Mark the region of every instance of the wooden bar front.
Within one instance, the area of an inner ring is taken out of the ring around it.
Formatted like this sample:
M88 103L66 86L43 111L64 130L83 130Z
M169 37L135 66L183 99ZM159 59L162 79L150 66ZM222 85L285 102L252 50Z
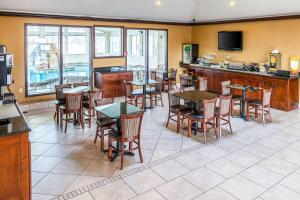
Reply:
M261 87L265 89L273 88L271 103L271 107L277 109L285 111L290 111L298 108L299 104L299 86L297 77L288 78L275 76L263 75L257 74L245 73L241 71L235 71L213 68L201 67L197 67L189 65L181 65L181 67L185 68L189 71L194 73L197 76L203 76L208 77L208 90L217 94L221 94L222 89L221 82L230 80L232 84L237 84L253 86ZM261 99L261 92L247 92L247 99ZM240 94L240 91L233 91L234 94Z

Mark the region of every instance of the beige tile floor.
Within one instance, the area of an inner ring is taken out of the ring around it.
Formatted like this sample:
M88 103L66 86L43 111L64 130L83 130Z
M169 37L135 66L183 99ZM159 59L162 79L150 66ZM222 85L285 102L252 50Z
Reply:
M66 135L56 125L53 119L53 109L39 110L26 114L32 129L30 136L32 143L32 184L33 200L60 199L91 200L108 199L161 200L159 199L182 200L188 199L207 200L261 199L266 200L280 199L285 200L300 200L300 110L289 112L283 112L272 109L273 121L264 128L260 122L252 121L246 122L238 118L233 119L234 134L229 136L223 128L225 134L221 140L216 141L212 132L208 144L203 145L201 136L186 137L186 130L182 130L180 135L174 132L175 125L173 124L167 129L165 125L167 114L167 107L159 107L145 113L142 130L142 151L145 163L141 164L137 154L133 157L125 157L125 169L120 171L120 158L113 162L108 161L106 154L100 152L99 143L93 144L95 132L95 124L90 128L81 129L70 124Z

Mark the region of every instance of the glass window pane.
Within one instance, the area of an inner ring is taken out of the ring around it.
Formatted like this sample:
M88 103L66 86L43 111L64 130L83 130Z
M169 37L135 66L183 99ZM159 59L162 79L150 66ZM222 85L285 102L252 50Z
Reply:
M167 31L161 30L149 30L149 45L148 43L149 49L149 72L152 71L156 71L163 72L166 70L167 66L166 59L167 61ZM158 73L158 76L162 76L162 73Z
M123 30L122 28L110 27L95 27L95 53L96 57L118 56L123 56L122 48L123 49L122 45L123 35Z
M90 28L80 27L63 27L63 83L74 83L89 82L90 74Z
M60 43L59 38L59 27L52 27L34 25L30 25L26 27L27 35L26 41L27 41L26 47L27 59L27 95L33 95L55 92L55 85L59 83L59 62L60 54L59 47Z

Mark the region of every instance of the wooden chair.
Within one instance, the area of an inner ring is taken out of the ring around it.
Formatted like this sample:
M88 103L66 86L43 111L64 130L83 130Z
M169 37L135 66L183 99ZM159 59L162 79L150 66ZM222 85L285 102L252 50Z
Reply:
M168 118L167 122L166 127L167 128L169 124L169 120L171 120L177 122L177 133L179 133L180 127L184 120L185 119L187 118L187 114L191 112L192 111L191 108L185 105L181 105L180 103L180 99L174 96L174 94L180 92L180 90L175 90L173 91L169 91L168 95L169 107L169 111ZM173 118L176 117L175 119Z
M75 117L77 114L79 125L80 123L83 129L84 129L83 113L82 102L83 97L82 93L72 93L68 94L65 94L66 101L66 105L64 105L60 106L61 122L61 130L63 127L63 116L65 113L65 134L67 130L67 126L69 119L69 114L74 114L74 124L75 122Z
M264 127L266 125L265 122L265 115L269 115L270 121L272 121L272 119L270 109L270 105L272 93L272 88L269 89L263 90L262 95L262 99L247 100L246 119L249 120L250 118L250 113L254 113L250 111L252 110L250 109L254 109L255 118L259 117L258 116L258 111L261 111L261 113Z
M56 99L54 102L56 109L55 113L54 114L54 120L56 117L57 124L61 123L60 122L60 116L59 109L60 111L59 107L63 105L65 105L66 101L64 96L61 90L63 90L65 88L70 88L73 86L70 84L64 84L62 85L55 85L55 89Z
M139 91L134 91L133 88L133 84L127 81L124 81L125 88L126 94L125 98L125 102L129 102L128 103L136 106L137 108L140 104L142 105L142 109L145 109L146 103L145 95Z
M76 87L85 86L89 86L89 82L83 82L81 83L73 83L73 86Z
M121 132L120 134L115 128L109 131L108 139L108 143L109 147L108 154L109 159L112 159L112 153L114 149L117 152L121 152L121 171L123 168L124 153L125 151L129 151L131 152L133 150L138 149L141 163L143 162L142 154L141 149L141 139L140 134L141 130L141 126L143 115L143 111L142 113L127 115L122 115L121 119L122 123ZM122 149L120 150L116 148L111 144L115 141L121 145L120 147ZM129 143L129 150L124 150L124 145L125 141ZM137 145L136 146L135 148L131 148L133 143Z
M150 79L152 80L156 80L157 76L157 75L156 71L150 71Z
M103 131L107 130L111 129L111 128L116 126L117 121L114 119L112 119L103 115L99 112L96 112L97 118L96 124L97 124L95 139L94 140L94 145L97 141L98 136L100 139L100 150L103 151L104 151L104 140L105 132ZM105 99L101 99L95 100L95 106L101 106L111 104L115 101L114 100L113 98L103 98Z
M102 99L103 94L101 90L98 89L88 90L88 101L83 102L83 108L88 111L88 114L86 114L83 112L84 115L88 116L89 128L91 127L91 122L93 115L94 117L95 106L96 108L95 101L98 100Z
M233 113L234 107L237 105L239 105L239 111L241 115L242 111L242 96L240 95L232 95L232 103L231 110L232 108L231 112ZM221 81L222 89L222 95L224 96L231 95L231 89L226 86L228 86L232 83L229 81L223 81L222 83Z
M177 69L172 68L171 70L170 77L167 77L169 78L163 80L163 90L166 91L165 89L167 85L168 88L168 91L172 90L174 85L175 87L176 85Z
M191 136L193 123L201 123L201 129L203 132L204 138L204 142L205 144L207 140L206 137L206 132L210 129L206 126L209 125L213 127L214 129L216 137L218 138L217 132L216 129L216 123L215 112L216 102L217 98L209 100L204 100L203 103L203 111L196 111L196 112L189 115L188 118L188 137L190 137Z
M208 78L206 77L198 77L199 85L199 90L202 91L207 91Z
M156 78L157 83L154 85L154 89L151 89L146 92L149 96L150 94L150 103L152 110L154 107L154 103L153 105L154 101L156 106L157 105L157 101L159 100L161 101L161 105L164 106L163 104L162 93L162 79L160 78Z
M220 95L222 96L219 96L220 102L219 107L216 108L216 112L215 113L217 125L219 128L219 138L223 137L222 136L221 126L223 125L227 125L228 124L230 129L230 133L233 134L233 133L231 125L231 114L232 96L230 95L224 96ZM223 122L225 123L221 124L223 120Z

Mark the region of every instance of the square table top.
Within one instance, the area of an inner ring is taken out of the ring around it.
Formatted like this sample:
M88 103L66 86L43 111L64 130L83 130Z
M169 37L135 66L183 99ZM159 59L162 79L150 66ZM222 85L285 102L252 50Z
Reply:
M95 107L95 109L96 111L101 113L106 116L113 119L117 119L121 118L122 114L133 114L138 113L143 111L143 110L133 105L123 102L119 103L115 103L101 106Z
M182 99L194 102L203 102L203 100L209 100L213 99L217 97L217 94L212 93L204 91L194 90L196 91L188 91L176 93L175 92L174 96Z
M150 80L146 81L144 80L140 80L138 81L132 81L131 83L136 86L139 86L150 85L158 83L156 80Z
M79 87L69 88L64 88L62 92L65 94L70 94L74 93L87 92L89 90L89 86L77 86Z
M260 87L248 86L237 84L230 84L232 85L228 85L227 88L242 90L249 91L257 91L263 89Z

